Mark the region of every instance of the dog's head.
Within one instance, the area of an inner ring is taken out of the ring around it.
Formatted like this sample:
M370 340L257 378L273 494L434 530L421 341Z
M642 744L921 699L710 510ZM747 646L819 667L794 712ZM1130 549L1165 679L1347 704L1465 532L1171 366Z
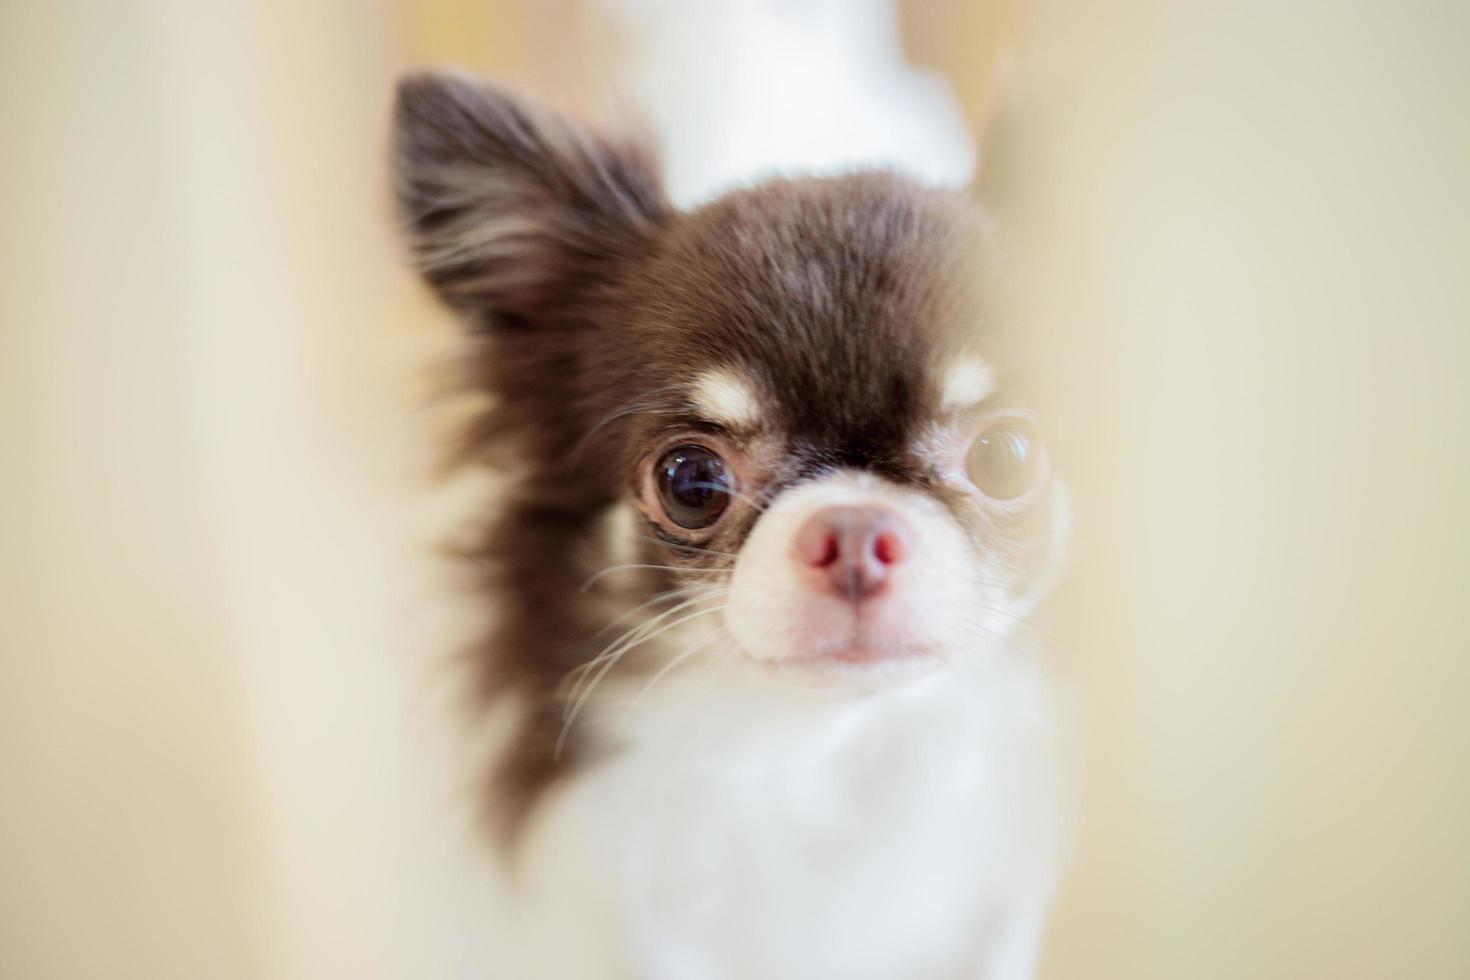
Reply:
M888 172L762 183L686 213L670 207L662 193L654 157L641 143L611 139L473 81L427 74L401 86L394 137L397 187L419 268L443 299L461 312L480 345L476 380L498 400L486 426L514 440L527 469L518 496L527 521L560 514L569 532L533 543L504 536L501 545L537 551L513 558L523 585L574 592L596 565L584 566L610 525L629 538L634 565L655 566L644 596L674 585L693 603L670 620L702 616L748 658L801 677L884 679L994 652L1045 591L1056 566L1064 510L1039 422L1017 400L1005 350L988 330L979 273L985 225L963 195L928 189ZM625 503L637 520L611 524L603 519Z

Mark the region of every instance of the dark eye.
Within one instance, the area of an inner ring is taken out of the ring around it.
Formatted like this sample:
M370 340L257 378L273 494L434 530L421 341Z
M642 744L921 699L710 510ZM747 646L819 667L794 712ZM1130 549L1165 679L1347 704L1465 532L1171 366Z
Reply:
M991 425L978 436L970 452L969 469L972 482L991 499L1006 501L1018 498L1034 487L1043 476L1045 451L1039 434L1033 425L1021 418L1005 418Z
M688 529L706 528L715 523L728 506L732 484L724 462L717 454L701 446L683 445L668 451L658 463L655 475L660 500L669 519L681 527Z

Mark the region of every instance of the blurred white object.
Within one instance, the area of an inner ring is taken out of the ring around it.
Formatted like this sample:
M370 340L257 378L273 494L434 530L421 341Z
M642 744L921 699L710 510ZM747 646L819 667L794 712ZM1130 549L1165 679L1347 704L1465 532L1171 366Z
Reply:
M887 0L604 0L605 11L624 28L628 43L619 73L663 140L668 187L676 204L693 205L733 186L778 173L833 173L865 166L889 166L936 185L963 186L976 168L976 149L957 101L943 79L905 63L894 6Z

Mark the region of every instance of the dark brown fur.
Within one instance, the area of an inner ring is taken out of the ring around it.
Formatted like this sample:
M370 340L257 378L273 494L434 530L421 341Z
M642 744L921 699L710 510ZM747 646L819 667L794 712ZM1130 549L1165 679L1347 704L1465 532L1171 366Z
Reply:
M482 459L511 443L524 467L514 491L472 550L499 615L495 629L475 650L479 689L485 699L517 691L533 706L495 786L506 829L516 828L540 793L588 751L575 737L560 757L553 751L563 720L567 674L602 649L604 620L580 588L606 562L598 529L609 508L636 486L637 466L659 432L708 426L689 406L687 385L702 369L727 365L758 381L782 445L766 480L765 495L829 467L852 466L923 483L929 475L907 446L937 403L930 371L949 339L977 316L962 270L978 231L967 201L887 173L769 182L681 214L664 200L653 155L644 144L608 139L472 80L420 74L401 84L395 118L395 180L412 247L425 278L462 316L474 336L469 383L494 397L494 408L474 423L467 438L469 458ZM647 552L660 563L708 566L725 560L686 546L734 554L757 515L750 507L739 521L726 522L715 538L674 539L649 526ZM643 589L667 587L655 577Z

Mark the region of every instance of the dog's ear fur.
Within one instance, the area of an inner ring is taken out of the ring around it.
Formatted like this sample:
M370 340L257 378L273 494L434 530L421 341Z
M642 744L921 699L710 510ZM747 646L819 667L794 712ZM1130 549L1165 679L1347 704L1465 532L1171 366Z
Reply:
M399 82L393 121L392 160L396 193L418 269L446 303L466 314L471 327L486 329L532 326L548 316L562 318L612 273L612 264L638 247L668 214L655 155L645 141L614 139L572 122L544 108L462 75L426 72L410 74Z
M420 273L474 334L465 347L455 385L491 396L468 421L451 461L502 463L505 450L517 456L517 483L507 490L503 508L463 544L486 593L499 599L494 627L469 650L477 687L488 698L506 690L529 689L538 708L497 779L493 799L514 801L502 818L507 836L522 822L535 792L569 764L557 754L563 714L555 693L597 645L595 609L577 597L589 571L581 563L598 554L602 516L622 489L615 444L586 442L595 420L608 414L609 371L589 364L609 344L599 327L618 317L620 287L672 217L648 143L597 133L535 105L463 76L425 73L406 76L398 86L392 133L393 180L407 238Z

